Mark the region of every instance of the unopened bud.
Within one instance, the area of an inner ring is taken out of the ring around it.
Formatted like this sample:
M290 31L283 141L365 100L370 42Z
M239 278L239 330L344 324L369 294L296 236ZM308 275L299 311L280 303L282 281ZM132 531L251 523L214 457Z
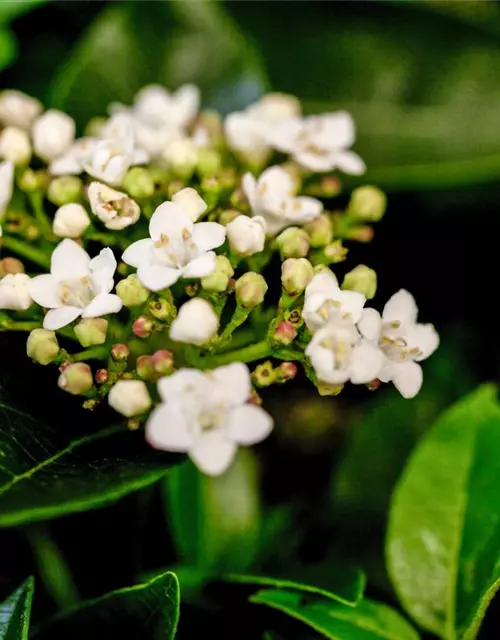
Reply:
M347 290L355 291L363 294L368 300L373 298L375 295L377 287L377 276L375 271L365 265L359 265L345 275L342 285L342 289Z
M169 199L172 199L175 194L179 192L186 187L185 183L181 180L170 180L168 184L167 190L167 194Z
M348 249L343 246L341 241L339 240L331 243L325 247L324 253L326 257L330 263L337 263L341 262L345 260L348 252Z
M308 223L303 227L304 231L308 234L310 246L315 248L324 246L330 243L333 238L333 224L331 218L328 214L323 213Z
M234 273L234 269L232 267L230 262L226 256L220 255L215 259L216 265L214 270L210 275L206 276L201 279L201 285L204 290L211 293L219 293L227 290L228 284Z
M100 138L108 119L101 116L97 116L90 119L85 127L84 132L84 137L96 138L94 137Z
M22 262L16 258L8 257L0 260L0 278L8 274L12 274L25 273L25 269Z
M169 169L176 175L183 179L189 179L192 175L197 165L198 155L196 146L193 140L187 137L178 137L169 142L162 155Z
M235 292L238 303L245 308L252 308L261 304L268 289L268 286L263 276L254 272L247 272L238 279L235 284Z
M140 316L133 321L132 329L132 333L137 337L145 339L149 337L153 331L154 327L154 324L152 320L146 316Z
M220 193L221 195L222 188L219 177L210 175L212 176L204 176L201 182L201 191L202 191L204 200L205 200L210 208L216 205L219 199Z
M36 328L30 333L27 340L27 355L36 362L42 365L46 365L54 361L59 355L60 349L55 332L40 328Z
M104 318L83 318L73 329L78 340L83 347L88 347L94 345L104 344L106 340L108 325L108 321Z
M174 368L174 356L170 351L166 350L157 350L151 357L151 363L154 370L158 377L169 375L173 372Z
M376 222L382 219L385 212L387 203L387 197L381 190L374 186L367 185L359 187L352 192L347 211L350 216L354 219L365 222Z
M19 179L19 187L23 192L29 193L40 190L44 189L46 185L47 179L47 175L42 171L35 171L29 168L23 172L23 173Z
M241 215L237 210L233 209L223 210L222 212L219 216L218 222L224 226L226 226L232 221Z
M144 382L139 380L119 380L111 389L108 395L108 401L110 406L116 411L126 417L129 418L145 413L151 406L151 400L146 386Z
M218 172L221 166L222 160L219 152L210 148L198 148L197 169L198 173L202 176L214 174Z
M129 307L142 306L147 300L150 293L140 282L136 274L132 274L120 281L116 286L116 292L123 302L124 306Z
M133 198L140 199L149 198L153 196L155 192L155 186L153 178L148 170L143 167L132 167L127 173L121 185L126 192Z
M259 387L266 387L272 385L276 380L276 374L271 361L266 361L255 368L251 375L252 380L255 385Z
M283 288L289 295L296 296L303 292L314 276L314 270L312 264L305 258L289 258L282 263L282 275L281 279Z
M151 356L147 355L142 355L137 358L136 363L136 367L137 375L141 378L145 380L152 381L156 380L158 376L157 376L151 360Z
M282 232L276 239L277 244L279 248L282 259L289 258L301 258L306 256L310 247L309 238L307 234L303 229L296 227L289 227Z
M297 374L298 370L297 365L293 362L282 362L278 367L276 371L276 383L283 383L294 378Z
M167 322L174 318L175 313L175 309L172 303L163 298L158 299L150 302L148 306L150 312L153 317L163 322Z
M75 122L69 115L61 111L54 109L49 109L36 119L34 123L31 131L34 149L37 155L46 161L55 159L67 151L73 142L75 134Z
M59 207L55 214L52 227L53 233L59 237L74 238L80 237L91 224L89 216L85 209L81 204L75 203L68 203Z
M98 369L95 375L95 379L97 384L103 384L107 382L109 378L109 371L106 369Z
M29 135L25 130L14 126L10 126L3 129L0 134L0 157L11 162L16 165L25 165L29 164L31 158L32 152Z
M91 369L88 364L79 362L70 364L64 368L58 379L58 386L69 393L75 395L80 395L89 391L93 386L93 378Z
M320 185L321 192L322 197L334 197L340 194L342 190L342 184L339 178L335 176L325 176L321 181L321 187Z
M112 346L111 351L111 357L117 362L123 362L127 360L130 354L129 347L125 344L121 344L119 343Z
M83 194L83 184L81 179L76 176L71 176L60 176L53 179L48 186L47 197L51 202L57 206L61 206L70 203L78 202L81 198Z
M344 387L344 384L339 384L335 385L326 383L319 381L317 385L318 392L320 396L336 396L340 394Z
M295 327L291 323L286 321L281 321L277 326L272 336L272 340L275 344L283 346L287 346L291 344L297 335L297 331Z
M372 227L368 226L359 226L350 229L346 236L348 239L363 243L370 243L374 236L374 231Z

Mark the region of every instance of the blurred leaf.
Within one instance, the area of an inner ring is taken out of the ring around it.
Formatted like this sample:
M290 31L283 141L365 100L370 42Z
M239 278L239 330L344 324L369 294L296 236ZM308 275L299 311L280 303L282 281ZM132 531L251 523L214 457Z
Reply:
M6 600L0 604L0 640L28 640L30 616L34 589L34 580L32 577L27 580Z
M5 24L39 6L45 4L46 0L3 0L0 4L0 24Z
M407 611L425 628L448 640L459 638L475 639L487 606L500 583L500 507L498 501L498 487L500 483L500 406L495 385L483 385L457 403L442 415L415 450L397 486L392 503L387 541L387 553L389 569L395 587Z
M116 426L73 440L8 405L0 403L0 526L18 525L39 520L56 517L105 505L158 480L179 457L153 451L144 443L142 434L129 432L124 426Z
M11 64L15 57L17 52L17 47L16 42L10 30L6 28L2 28L0 31L0 70L2 70Z
M251 450L240 449L234 462L224 475L216 477L204 476L191 462L172 469L165 484L165 493L169 524L177 549L182 561L213 575L228 571L243 571L250 566L257 551L260 533L260 506L256 463Z
M324 636L332 640L415 640L419 638L417 633L396 611L385 605L366 599L362 600L356 608L332 602L324 598L316 597L305 597L301 593L279 590L263 590L250 597L250 601L256 604L263 604L287 614L305 623Z
M114 591L93 600L86 601L75 607L62 612L45 623L35 633L36 638L51 640L55 638L70 638L74 640L109 640L109 638L145 638L153 640L171 640L175 637L179 615L179 583L174 573L165 573L147 583Z

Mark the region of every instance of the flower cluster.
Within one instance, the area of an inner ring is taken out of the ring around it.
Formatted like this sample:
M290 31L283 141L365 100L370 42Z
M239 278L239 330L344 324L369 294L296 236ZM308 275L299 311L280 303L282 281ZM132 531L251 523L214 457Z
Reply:
M271 93L246 109L223 118L213 112L200 110L198 88L187 84L173 93L160 86L144 87L130 106L111 104L108 117L92 119L79 139L73 118L17 91L0 92L0 217L2 225L0 272L0 330L28 331L27 355L39 364L60 366L59 388L85 398L84 406L94 410L105 398L113 409L127 418L130 429L144 428L147 442L157 449L187 453L204 473L215 475L225 472L240 445L251 445L268 437L274 422L261 405L259 389L291 380L301 368L322 395L337 395L347 382L375 387L391 381L405 398L416 396L422 384L421 362L437 348L439 339L433 325L418 323L416 302L405 289L394 294L380 313L364 304L376 294L377 274L365 265L357 265L339 282L332 269L347 258L349 242L368 242L373 236L372 225L385 214L386 196L373 185L353 190L346 208L340 210L335 201L343 186L335 170L360 176L366 167L351 147L355 141L354 121L346 111L304 117L296 97Z

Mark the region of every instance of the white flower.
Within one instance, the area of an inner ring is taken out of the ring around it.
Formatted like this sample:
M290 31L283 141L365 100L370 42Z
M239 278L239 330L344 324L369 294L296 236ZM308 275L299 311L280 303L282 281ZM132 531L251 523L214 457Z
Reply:
M53 160L68 151L74 141L75 131L75 121L68 115L60 111L53 109L49 109L42 115L37 118L33 124L32 131L32 136L34 149L37 155L45 160Z
M14 126L29 130L35 118L42 112L42 105L38 100L19 91L15 90L5 90L0 93L0 122L5 126Z
M250 373L243 363L233 363L205 373L192 369L182 369L158 382L158 390L163 403L152 412L146 426L146 438L149 444L155 448L167 451L186 452L202 472L211 475L220 475L229 467L236 453L238 445L250 445L264 440L270 433L273 427L272 418L260 407L248 403L251 392Z
M300 115L301 109L300 101L294 96L281 93L273 92L265 95L257 102L249 106L245 111L271 125L279 122L291 117L296 117Z
M23 165L28 164L31 158L32 152L30 140L28 132L18 127L8 126L1 131L0 136L0 156L16 165Z
M189 344L194 344L199 346L207 343L215 334L219 325L219 320L213 309L212 305L204 299L195 297L183 304L180 308L177 316L172 323L169 334L170 338L174 341Z
M71 146L68 151L51 162L49 170L52 175L77 175L83 172L83 166L90 162L91 158L96 146L99 142L97 138L84 137L76 140Z
M290 118L282 122L270 132L269 142L277 149L291 154L298 163L307 169L316 172L325 172L337 168L349 174L360 175L366 170L365 164L360 157L348 148L355 142L355 127L351 116L347 112L339 111L321 115L302 118Z
M274 166L265 170L257 181L251 173L244 174L242 183L243 189L248 199L254 216L258 215L265 218L267 225L267 233L272 237L288 226L304 224L319 216L323 209L323 204L317 199L305 196L295 197L295 190L292 178L286 170L279 166Z
M156 209L149 223L150 239L139 240L128 247L121 258L124 262L138 269L137 274L140 281L147 288L154 292L173 285L179 278L201 278L213 272L215 268L215 253L211 250L223 244L225 239L225 227L212 221L193 224L191 217L181 206L172 202L165 202Z
M53 233L60 237L76 238L81 236L91 223L90 219L84 207L77 203L67 203L58 208L55 214L53 222Z
M357 323L361 316L366 299L364 295L357 292L340 290L336 276L331 272L324 272L315 275L305 290L305 297L302 316L308 329L314 333L335 317L350 319L353 323Z
M120 185L132 163L133 143L129 139L118 139L103 140L97 143L89 160L86 161L83 166L84 170L91 176L112 185Z
M201 197L196 190L190 187L188 187L179 191L172 196L172 201L176 204L182 207L184 211L188 213L192 221L194 222L207 210L207 204Z
M30 277L22 272L15 274L6 274L0 281L0 309L17 310L26 310L30 307L32 300L29 289L30 285Z
M51 257L51 273L38 276L32 279L30 285L30 293L36 303L43 307L50 309L45 316L43 325L45 329L56 330L72 322L80 316L84 318L97 317L120 311L123 303L118 296L110 293L114 285L113 277L117 264L110 248L104 248L96 258L91 259L85 250L72 239L64 239L54 250Z
M151 407L151 400L146 386L144 382L139 380L118 380L112 387L108 395L108 401L110 406L119 413L128 418L144 413Z
M121 230L137 222L140 216L140 209L137 203L125 193L115 190L100 182L92 182L88 188L88 197L92 212L101 220L108 229L115 230Z
M196 167L198 160L198 148L194 140L186 136L175 136L167 145L162 154L162 157L165 161L167 165L173 172L182 177L191 175Z
M172 93L162 86L153 84L143 87L136 95L132 111L133 115L139 120L156 126L165 125L178 128L185 128L194 118L198 112L200 99L199 89L195 86L190 84L185 84Z
M375 345L379 346L384 355L384 365L378 377L381 381L386 382L392 381L400 393L406 398L412 398L418 393L421 387L423 378L422 369L418 363L431 355L437 348L439 344L439 336L432 324L425 324L417 323L418 310L413 296L403 288L391 297L383 309L382 317L375 309L365 309L358 325L359 330L365 338Z
M8 161L0 162L0 215L4 213L12 198L13 190L14 166L12 162Z
M352 320L336 317L331 320L315 333L305 352L309 358L319 380L329 384L342 384L349 380L355 384L367 383L377 378L383 363L383 355L379 348L362 339Z
M243 256L248 256L263 251L265 243L265 239L267 226L265 219L261 216L254 216L253 218L243 215L239 215L226 226L227 235L230 246L234 253Z

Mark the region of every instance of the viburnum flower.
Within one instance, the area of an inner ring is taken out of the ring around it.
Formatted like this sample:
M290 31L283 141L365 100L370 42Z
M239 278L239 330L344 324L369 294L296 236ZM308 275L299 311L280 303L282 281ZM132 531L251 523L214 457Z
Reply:
M88 213L82 205L77 203L67 203L58 208L54 216L52 228L54 234L60 237L77 238L81 236L91 223Z
M8 274L0 279L0 309L13 310L27 310L30 306L32 302L32 298L30 294L30 277L26 274L20 272L15 274Z
M49 166L49 172L53 175L78 175L84 171L84 165L90 162L92 155L99 140L91 137L84 137L76 140L66 152L51 162Z
M88 197L92 212L100 219L108 229L115 230L120 230L138 222L140 215L140 209L138 204L125 193L116 190L100 182L92 182L88 188Z
M365 172L366 167L362 159L350 149L355 140L355 128L353 120L349 113L341 111L303 118L293 117L283 121L271 131L269 139L271 144L278 150L291 154L298 164L314 172L326 172L337 168L349 174L359 175Z
M128 247L121 258L125 263L137 268L138 278L145 287L153 291L158 291L172 285L180 278L201 278L210 274L215 268L215 253L211 250L224 244L226 231L223 226L214 222L204 222L193 224L192 217L183 207L173 202L165 202L156 209L149 223L150 238L137 241Z
M11 162L16 165L25 165L29 163L32 154L32 150L29 135L27 131L18 127L10 126L4 128L0 134L0 157Z
M350 381L355 384L367 383L377 378L383 363L384 358L379 348L366 340L363 340L352 320L338 317L332 319L316 332L306 349L306 354L309 358L319 380L324 383L336 385Z
M144 413L151 407L151 400L146 386L144 382L139 380L118 380L112 387L108 395L108 400L109 404L114 410L128 418Z
M179 191L172 196L172 202L180 206L190 217L194 223L207 209L207 204L201 197L196 190L190 187L187 187Z
M13 162L8 161L4 161L0 163L0 215L2 215L12 199L13 190L14 168Z
M229 244L234 253L241 256L248 256L263 251L265 243L267 224L265 220L262 216L255 216L251 218L244 215L239 215L226 226L226 230Z
M295 197L295 190L292 178L286 170L279 166L273 166L263 172L257 180L252 174L248 173L243 176L242 186L250 204L254 216L262 216L266 221L268 235L273 236L288 226L305 224L320 215L323 209L323 204L317 199L306 196Z
M431 355L437 348L439 344L439 335L432 324L422 324L417 322L418 309L412 295L407 291L402 289L391 297L383 309L382 317L375 309L368 308L364 310L358 327L363 336L373 344L378 345L384 355L383 366L377 377L383 382L392 382L404 398L412 398L419 392L423 379L422 368L418 363Z
M201 471L209 475L220 475L230 466L239 445L251 445L266 439L273 427L272 418L260 407L248 403L251 392L250 372L243 363L233 363L205 373L194 369L182 369L158 381L158 391L163 403L153 411L146 425L146 438L149 444L155 448L167 451L186 452Z
M323 327L327 322L336 317L343 318L348 318L354 323L358 322L361 316L366 299L364 295L358 292L341 290L336 277L331 271L315 274L305 290L305 297L302 316L309 330L314 333Z
M219 320L213 309L212 305L207 301L201 298L196 297L189 300L180 307L177 317L174 319L170 328L169 336L173 341L189 344L194 344L199 346L207 343L215 334L219 325Z
M29 129L35 119L42 112L42 105L38 100L19 91L15 90L5 90L0 93L0 123L4 126L15 126L24 129Z
M36 154L44 160L51 161L67 152L73 143L75 135L75 122L69 115L61 111L54 109L49 109L35 120L32 127L32 132L33 146Z
M114 285L113 277L117 264L111 249L105 247L96 258L91 259L85 250L73 240L65 239L53 251L51 259L51 273L37 276L31 280L29 291L34 301L41 306L49 309L44 319L43 328L51 330L56 330L70 323L80 316L84 318L97 317L120 311L123 303L118 296L110 293Z

